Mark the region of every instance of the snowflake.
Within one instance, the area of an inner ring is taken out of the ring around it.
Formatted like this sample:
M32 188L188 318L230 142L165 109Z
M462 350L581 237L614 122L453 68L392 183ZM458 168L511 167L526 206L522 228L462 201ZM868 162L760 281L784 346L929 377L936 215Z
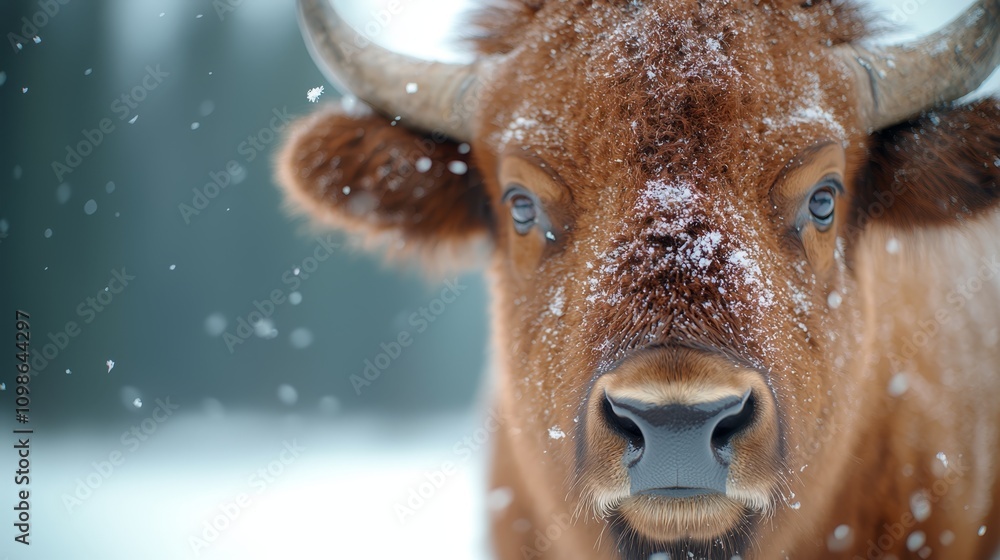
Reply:
M320 86L309 89L307 92L307 98L309 102L316 103L321 95L324 93L324 86Z

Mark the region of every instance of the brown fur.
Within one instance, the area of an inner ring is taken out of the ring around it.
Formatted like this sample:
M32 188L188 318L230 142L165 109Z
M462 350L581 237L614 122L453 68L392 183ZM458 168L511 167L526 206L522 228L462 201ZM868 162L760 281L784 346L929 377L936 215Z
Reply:
M879 133L873 147L869 165L871 185L859 193L858 207L865 217L886 221L897 227L917 227L952 223L958 220L968 220L995 206L1000 192L1000 101L988 99L965 106L945 109Z
M865 558L873 542L878 558L913 558L906 539L923 530L929 552L938 558L988 558L997 548L1000 495L995 463L999 458L1000 279L980 272L978 259L1000 253L996 212L1000 114L994 101L950 109L869 136L858 121L848 72L828 47L865 36L869 26L856 8L846 2L524 1L492 6L478 15L480 53L507 55L480 98L470 175L458 177L445 172L446 163L461 156L451 142L434 143L428 175L401 172L422 156L411 149L422 137L390 126L381 117L323 113L297 128L282 154L280 180L304 211L352 231L396 237L419 248L488 234L495 248L489 269L499 406L505 419L492 485L512 488L515 502L494 517L494 539L501 558L644 559L657 550L699 558ZM751 391L761 404L754 429L736 442L726 496L673 502L630 497L620 458L622 443L595 411L605 387L653 398L691 398L718 391ZM502 197L514 178L537 195L548 221L522 236L515 232ZM828 171L844 181L834 223L828 231L803 218L799 210ZM894 523L921 504L922 491L933 500L929 514L897 536ZM349 209L355 192L378 202L363 217ZM877 213L867 210L898 184L897 199ZM956 282L969 293L954 296Z
M295 125L278 160L278 182L287 187L288 203L294 212L307 215L327 225L360 233L397 255L459 252L479 238L487 238L492 226L492 218L479 173L467 152L463 155L455 143L412 132L366 110L349 113L337 106L319 112ZM452 161L468 165L468 172L460 175L448 170ZM417 170L422 157L430 167L424 171Z

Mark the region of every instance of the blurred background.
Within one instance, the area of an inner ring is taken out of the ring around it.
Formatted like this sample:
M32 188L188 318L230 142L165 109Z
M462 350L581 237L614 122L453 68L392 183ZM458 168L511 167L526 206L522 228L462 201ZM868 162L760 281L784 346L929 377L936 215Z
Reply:
M336 103L338 95L313 65L299 37L293 2L268 0L6 0L0 7L5 42L0 48L0 340L14 341L16 309L30 313L33 370L31 402L31 546L13 543L16 491L9 474L16 467L14 405L13 355L0 374L0 472L0 558L390 558L486 558L485 510L505 497L485 492L485 472L493 425L488 419L486 294L479 274L456 279L466 290L422 329L410 317L431 305L448 284L413 270L398 270L351 249L339 234L317 234L286 214L272 179L272 160L287 121L316 108L306 95ZM379 43L425 57L459 61L468 55L447 40L467 0L337 0L349 18ZM879 0L870 4L905 35L931 30L970 3L939 0ZM378 361L379 377L365 386L351 382ZM398 352L386 349L404 331L415 341Z

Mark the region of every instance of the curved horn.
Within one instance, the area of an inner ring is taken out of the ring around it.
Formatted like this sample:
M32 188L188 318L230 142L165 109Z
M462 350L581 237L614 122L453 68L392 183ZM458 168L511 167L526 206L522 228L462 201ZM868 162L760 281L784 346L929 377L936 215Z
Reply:
M426 132L442 132L459 141L469 141L473 136L471 122L488 61L482 60L469 64L450 64L423 60L384 49L356 32L340 16L328 0L298 0L299 23L307 46L314 60L331 82L344 93L350 92L388 117L401 117L402 125ZM408 91L410 83L417 84L418 88L413 94Z
M906 120L913 116L938 104L958 99L977 89L1000 63L1000 0L978 0L958 18L937 32L912 42L893 46L865 48L855 45L844 45L837 47L839 55L845 57L857 76L858 92L861 97L862 122L871 130L878 130Z

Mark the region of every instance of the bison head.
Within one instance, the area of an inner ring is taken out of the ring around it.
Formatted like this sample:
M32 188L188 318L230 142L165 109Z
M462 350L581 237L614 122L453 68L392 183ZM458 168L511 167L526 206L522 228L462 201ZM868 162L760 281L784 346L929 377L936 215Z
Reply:
M997 199L1000 110L993 100L965 106L943 105L973 90L1000 61L997 39L1000 1L981 2L953 24L919 43L886 48L865 47L869 26L856 8L846 2L773 0L753 3L682 0L612 1L513 1L478 12L477 61L467 65L432 64L385 51L356 35L323 0L301 1L302 23L314 56L332 80L367 103L363 108L324 110L299 124L281 155L280 180L295 205L320 220L358 232L396 251L454 250L485 239L491 247L493 339L506 430L498 458L498 482L514 487L521 514L539 521L564 510L615 535L606 546L631 559L670 550L743 552L775 527L809 527L832 501L849 468L853 438L866 415L865 381L881 358L869 332L877 326L870 268L896 230L940 227L969 219ZM770 550L792 545L796 532L785 532ZM814 508L798 513L798 496L807 493Z

